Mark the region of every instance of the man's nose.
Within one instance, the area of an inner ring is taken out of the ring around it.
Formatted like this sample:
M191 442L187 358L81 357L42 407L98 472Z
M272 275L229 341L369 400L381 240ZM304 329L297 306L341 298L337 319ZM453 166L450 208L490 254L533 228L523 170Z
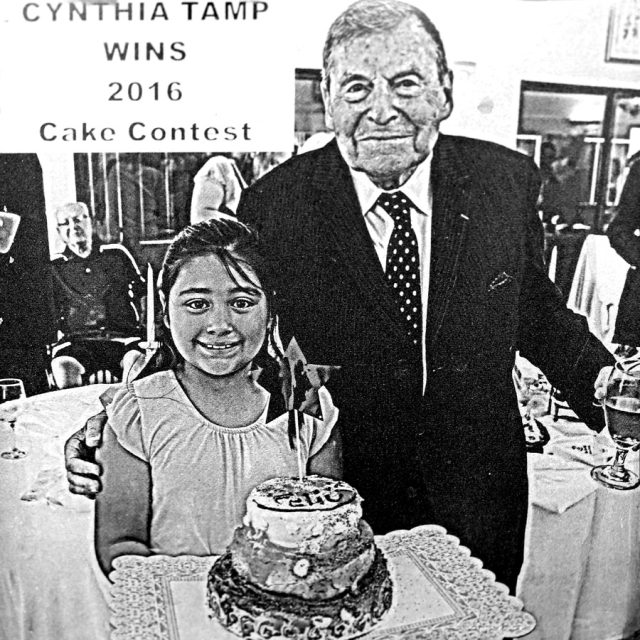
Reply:
M371 103L369 110L369 117L378 124L386 124L396 117L397 113L394 103L394 97L392 92L389 87L382 85L377 85L374 89L370 96Z

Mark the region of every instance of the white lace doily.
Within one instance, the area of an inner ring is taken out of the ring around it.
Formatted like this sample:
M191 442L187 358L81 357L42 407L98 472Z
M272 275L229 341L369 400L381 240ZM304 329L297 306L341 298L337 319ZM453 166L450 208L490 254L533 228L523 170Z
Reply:
M366 636L368 640L499 640L504 637L518 637L533 631L536 619L522 609L522 603L508 594L507 587L495 581L493 573L483 569L480 561L472 557L467 549L440 527L429 525L406 531L400 531L377 537L377 542L387 556L394 583L394 602L391 610L378 627ZM236 638L210 619L205 599L207 573L215 558L151 556L124 556L114 561L112 608L113 640L223 640Z

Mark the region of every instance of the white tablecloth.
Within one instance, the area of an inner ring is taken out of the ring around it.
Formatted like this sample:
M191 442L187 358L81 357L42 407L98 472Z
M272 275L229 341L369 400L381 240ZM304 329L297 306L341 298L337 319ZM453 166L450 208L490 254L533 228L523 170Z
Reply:
M526 638L530 640L610 640L628 638L640 629L640 490L618 491L605 488L590 478L588 461L603 462L612 451L608 435L604 433L596 437L581 423L562 419L554 423L549 415L540 419L550 430L552 438L545 450L554 454L529 454L529 467L531 502L529 508L525 560L519 583L518 596L538 621L537 629ZM628 462L638 473L638 457L636 453ZM584 496L561 513L549 510L565 507L579 496ZM606 455L601 454L606 445Z
M27 410L17 428L18 444L29 453L21 460L0 460L0 638L5 640L108 640L108 610L90 563L93 502L83 497L74 496L67 491L62 451L65 438L80 427L99 405L97 398L104 385L50 393L29 399ZM41 483L42 497L29 503L20 497L37 485L38 475L44 472L48 477L48 487ZM10 447L10 433L7 426L0 422L0 450Z
M591 331L605 343L611 343L614 331L617 310L629 267L628 263L611 247L607 236L593 234L586 237L578 260L567 304L569 308L586 317Z
M30 454L21 461L0 460L0 638L8 640L108 640L108 612L92 566L91 532L93 502L65 492L62 452L63 441L97 409L100 385L81 389L45 394L29 400L31 407L18 430L19 442ZM549 640L604 640L627 637L640 628L640 491L618 492L599 487L560 514L535 505L531 505L525 564L518 594L527 609L537 617L538 627L529 638ZM548 489L549 482L555 483L558 498L588 477L589 466L567 472L564 484L549 470L539 469L537 454L530 454L532 496L540 495L536 488ZM59 478L40 499L28 503L19 499L34 485L41 470L57 470ZM9 446L9 428L0 424L0 449ZM590 438L590 432L575 433L576 438ZM574 431L585 428L573 423Z

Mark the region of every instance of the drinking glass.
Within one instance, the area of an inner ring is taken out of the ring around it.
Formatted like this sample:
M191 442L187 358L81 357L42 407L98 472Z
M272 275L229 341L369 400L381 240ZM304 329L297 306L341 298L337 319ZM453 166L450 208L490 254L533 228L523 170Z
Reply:
M618 362L611 372L606 384L606 390L603 404L606 424L610 434L616 446L615 458L612 464L596 466L591 471L592 477L602 484L610 488L621 490L634 489L640 485L640 480L637 474L625 468L625 462L628 452L640 449L640 368L636 362L635 367Z
M16 445L16 438L15 427L17 419L23 408L24 400L26 396L24 385L21 380L14 378L0 379L0 420L8 423L11 429L13 445L11 449L0 453L0 457L7 459L19 459L25 456L26 452L19 449Z

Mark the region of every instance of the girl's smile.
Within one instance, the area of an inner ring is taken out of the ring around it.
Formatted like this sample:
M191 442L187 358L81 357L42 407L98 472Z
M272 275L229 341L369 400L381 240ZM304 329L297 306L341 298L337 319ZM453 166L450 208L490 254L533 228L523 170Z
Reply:
M249 365L262 346L266 333L268 313L266 300L259 281L253 270L243 265L247 277L236 271L229 272L219 258L212 254L193 258L183 265L170 292L167 306L169 327L176 347L185 361L185 373L204 373L209 376L228 377L244 371Z
M223 344L207 344L203 342L200 342L200 340L195 340L198 344L206 349L211 349L211 351L226 351L232 349L240 344L239 342L227 342Z
M199 340L195 340L196 343L207 350L225 352L236 347L240 345L239 341L231 343L211 344L205 343Z

